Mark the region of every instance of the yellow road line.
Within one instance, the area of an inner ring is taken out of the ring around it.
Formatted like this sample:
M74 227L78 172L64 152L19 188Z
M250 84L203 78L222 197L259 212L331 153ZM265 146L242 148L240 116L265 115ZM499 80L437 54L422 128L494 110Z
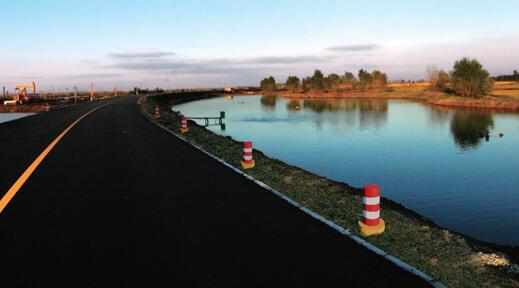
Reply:
M83 115L66 128L63 132L48 145L45 149L32 163L17 180L7 192L0 200L0 214L4 209L35 170L44 159L50 152L54 147L65 135L70 130L81 120L88 115L98 109L108 104L108 103L97 107L89 111Z

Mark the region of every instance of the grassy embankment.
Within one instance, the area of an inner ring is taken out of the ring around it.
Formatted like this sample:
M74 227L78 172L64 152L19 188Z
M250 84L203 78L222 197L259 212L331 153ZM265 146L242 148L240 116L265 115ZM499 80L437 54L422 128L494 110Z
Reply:
M310 92L306 93L276 92L276 94L289 98L376 98L403 99L426 102L430 104L443 106L460 107L482 109L494 109L512 111L519 111L519 83L513 82L496 82L494 89L491 94L477 99L459 97L448 93L430 91L427 86L421 85L415 85L408 87L404 85L390 85L388 91L356 91L336 92L314 93Z
M388 199L382 199L382 216L386 222L386 232L381 235L368 238L369 242L379 247L394 256L416 267L450 287L519 287L519 278L512 271L519 269L511 263L494 247L451 232L436 225L432 222ZM357 221L361 218L361 190L308 172L275 159L268 158L258 150L254 150L255 168L246 172L310 209L354 233L359 234ZM236 167L240 167L242 144L228 137L219 136L189 120L189 133L185 134L185 138ZM180 123L179 115L169 110L170 105L195 99L192 95L177 94L149 97L140 103L144 112L153 119L153 108L156 104L160 105L161 117L154 120L177 134ZM194 97L204 98L203 94Z
M21 105L17 104L19 105L0 105L0 113L37 113L45 111L45 105L43 104L29 105Z
M67 101L62 101L51 99L47 101L43 100L39 100L36 102L32 102L23 104L19 104L13 105L14 104L4 105L0 104L0 113L37 113L44 112L47 104L48 104L50 110L60 109L67 106L73 105L74 101L71 99Z

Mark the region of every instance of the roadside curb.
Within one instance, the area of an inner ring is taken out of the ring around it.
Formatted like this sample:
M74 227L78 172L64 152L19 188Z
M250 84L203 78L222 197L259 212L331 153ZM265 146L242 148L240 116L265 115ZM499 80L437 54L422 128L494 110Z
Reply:
M438 280L436 280L417 268L391 255L344 228L307 208L303 207L297 202L262 182L247 174L216 156L196 145L190 142L182 136L177 134L166 127L154 121L149 116L140 105L141 97L136 104L140 106L141 114L152 123L173 135L182 141L197 149L198 150L237 173L284 200L313 218L321 222L364 247L373 252L379 255L406 271L411 273L416 276L420 277L433 287L440 288L447 287Z

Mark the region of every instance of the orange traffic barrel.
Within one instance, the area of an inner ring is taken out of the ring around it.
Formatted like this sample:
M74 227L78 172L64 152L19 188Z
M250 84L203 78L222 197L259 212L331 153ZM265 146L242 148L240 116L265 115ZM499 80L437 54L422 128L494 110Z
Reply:
M385 224L384 220L380 216L380 189L379 185L373 184L365 185L362 200L363 205L363 209L362 213L363 217L362 221L359 221L359 225L360 231L362 236L368 236L380 234L384 232L385 228Z
M247 141L243 143L243 160L241 163L243 169L250 169L254 167L255 165L255 161L253 160L252 151L253 150L252 146L252 142L248 141Z
M188 131L187 121L187 117L183 115L181 117L181 126L180 131L183 133L187 133Z

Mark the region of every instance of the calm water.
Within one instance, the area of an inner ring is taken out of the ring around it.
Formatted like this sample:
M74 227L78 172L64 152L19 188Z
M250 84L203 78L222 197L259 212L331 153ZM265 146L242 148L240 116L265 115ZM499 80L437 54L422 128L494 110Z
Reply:
M0 113L0 123L1 123L13 120L27 116L32 115L32 113Z
M224 98L209 99L180 105L173 108L189 116L218 116L220 111L226 111L226 130L222 131L219 125L208 128L221 135L228 135L239 141L251 140L256 148L271 156L321 175L359 187L367 183L377 183L381 185L383 195L397 201L447 227L483 240L504 244L519 244L519 114L494 113L447 109L401 100L361 99L345 100L289 100L279 97L243 96L228 100ZM499 137L500 132L504 133L504 137Z

